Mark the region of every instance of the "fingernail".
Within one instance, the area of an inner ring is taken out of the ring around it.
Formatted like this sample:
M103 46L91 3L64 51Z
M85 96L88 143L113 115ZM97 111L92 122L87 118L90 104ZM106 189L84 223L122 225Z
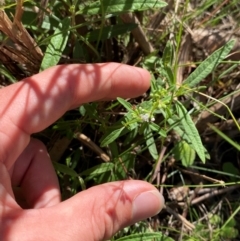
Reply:
M133 202L133 221L135 222L148 218L157 214L162 210L164 203L164 199L162 195L157 191L150 191L142 193L135 198Z

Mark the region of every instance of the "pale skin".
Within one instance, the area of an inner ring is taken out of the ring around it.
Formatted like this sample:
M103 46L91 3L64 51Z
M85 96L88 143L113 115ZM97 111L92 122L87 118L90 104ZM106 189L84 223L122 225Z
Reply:
M115 182L97 186L84 191L61 203L58 181L49 156L43 142L30 138L31 134L43 130L59 118L68 110L87 102L101 100L109 100L118 97L127 98L139 96L149 88L150 82L150 76L148 72L142 69L114 63L91 65L73 65L57 66L0 90L0 240L9 241L62 241L100 241L109 239L119 230L126 226L156 214L161 210L164 204L164 200L154 187L148 183L136 180ZM18 194L13 191L13 187L18 187L22 197L22 202L16 201Z

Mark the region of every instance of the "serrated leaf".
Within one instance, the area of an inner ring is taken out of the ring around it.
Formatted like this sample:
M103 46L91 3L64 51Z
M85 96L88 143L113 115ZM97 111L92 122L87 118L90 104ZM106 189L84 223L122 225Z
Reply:
M110 25L112 26L103 27L102 29L98 29L94 30L86 35L85 37L87 40L87 41L91 42L99 40L99 39L103 41L107 39L109 39L118 35L121 35L132 30L137 27L137 24L131 23L127 23L129 24ZM100 35L100 39L99 37Z
M177 101L175 106L181 124L183 128L184 134L186 135L185 138L187 138L187 142L189 142L192 146L196 152L203 163L205 163L205 149L202 143L200 136L196 127L191 118L189 114L183 105L178 101Z
M187 85L188 88L191 88L195 86L201 81L216 68L221 61L226 58L229 53L233 47L235 42L233 40L228 41L225 45L216 51L212 54L198 66L196 70L184 81L184 85Z
M107 146L109 144L118 138L123 130L125 129L125 127L121 127L123 128L117 129L113 131L107 136L103 139L101 143L101 147Z
M179 141L175 146L173 150L173 154L175 155L175 159L181 161L183 166L188 167L192 166L192 165L194 161L196 156L195 153L196 153L194 149L186 142L184 141Z
M101 13L108 14L117 14L125 12L141 11L151 9L158 9L167 6L167 3L163 1L157 0L147 0L149 1L143 0L134 0L130 1L124 0L100 0L102 1L97 1L90 4L86 6L77 13L88 15L103 14Z
M158 153L155 142L152 131L149 126L146 126L143 132L147 147L150 153L154 160L157 160L158 158Z
M123 105L128 111L133 112L132 107L132 105L130 103L123 99L119 97L117 99L119 103Z
M65 18L59 25L57 29L55 31L46 50L41 64L40 69L42 71L52 66L53 66L57 65L59 61L66 46L68 39L69 35L69 31L68 31L70 24L70 20L69 18Z
M175 241L171 238L166 236L160 232L151 232L147 233L142 233L134 234L117 239L116 241L153 241L151 240L160 241Z

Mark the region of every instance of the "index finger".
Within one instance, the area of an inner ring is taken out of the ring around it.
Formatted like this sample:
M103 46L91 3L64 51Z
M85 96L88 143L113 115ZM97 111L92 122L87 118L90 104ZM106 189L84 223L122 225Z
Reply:
M0 115L0 161L5 163L8 169L10 168L13 163L28 143L30 134L41 131L63 115L67 110L78 106L84 103L97 100L112 99L118 97L135 97L147 90L150 84L150 76L148 72L142 69L115 63L107 63L90 65L92 64L81 65L77 64L71 65L56 66L47 70L1 90L0 93L1 106Z

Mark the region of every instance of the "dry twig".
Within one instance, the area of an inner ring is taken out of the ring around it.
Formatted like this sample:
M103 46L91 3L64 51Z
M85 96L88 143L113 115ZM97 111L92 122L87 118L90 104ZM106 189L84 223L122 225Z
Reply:
M75 137L85 145L87 146L100 156L100 157L103 161L108 162L110 161L110 157L90 139L90 138L83 134L78 132L78 133L75 134Z

